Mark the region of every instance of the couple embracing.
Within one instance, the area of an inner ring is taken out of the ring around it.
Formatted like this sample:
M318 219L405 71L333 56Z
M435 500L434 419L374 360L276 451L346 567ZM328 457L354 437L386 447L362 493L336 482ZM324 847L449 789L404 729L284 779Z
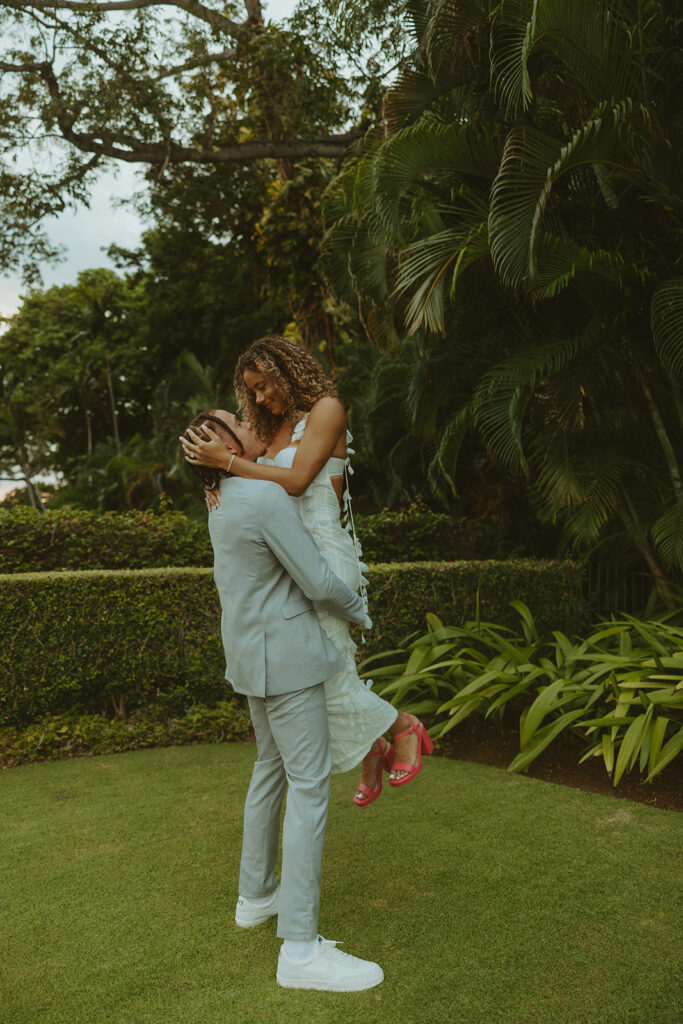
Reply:
M431 752L432 744L421 722L377 697L358 676L349 622L370 628L358 540L340 522L340 507L350 517L347 481L351 439L341 404L318 363L294 343L273 335L254 342L236 364L235 389L244 420L224 410L209 410L194 419L181 439L186 458L198 474L205 490L214 555L214 575L222 606L221 629L226 658L226 677L237 692L247 694L258 750L245 805L236 923L247 928L278 916L277 934L282 940L276 979L283 987L356 992L383 982L381 966L341 952L318 934L321 867L331 772L345 772L362 761L362 776L353 800L364 807L381 795L383 770L392 786L404 786L421 770L422 754ZM287 789L280 885L275 875L281 806Z

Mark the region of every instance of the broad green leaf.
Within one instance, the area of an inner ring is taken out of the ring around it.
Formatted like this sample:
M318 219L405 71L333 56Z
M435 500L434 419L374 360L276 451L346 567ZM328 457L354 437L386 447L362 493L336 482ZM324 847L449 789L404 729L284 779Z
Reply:
M534 641L538 643L540 639L536 625L532 614L529 608L523 601L517 600L510 601L510 606L518 612L522 621L527 642Z
M663 716L657 716L654 722L652 739L649 757L649 773L651 774L657 762L667 727L671 720Z
M637 758L644 732L649 720L647 712L634 719L628 728L621 742L617 758L614 775L614 787L618 784L625 770L630 769Z
M437 736L440 738L471 714L478 707L481 702L482 698L476 696L458 710L447 722Z
M668 742L662 749L654 769L649 774L646 780L648 783L665 768L680 752L683 748L683 726Z
M512 772L516 772L524 769L565 729L571 725L583 712L579 710L574 710L564 714L553 722L537 732L533 743L519 753L510 765L507 770Z
M602 752L602 742L600 741L588 749L582 756L579 761L579 765L584 763L591 758L596 756L600 756Z
M608 774L611 775L614 767L614 741L611 736L604 732L601 739L602 747L602 754L606 769Z
M548 685L536 698L529 709L520 733L520 744L523 749L527 746L546 715L568 699L567 695L560 696L567 688L566 680L558 680ZM572 691L571 698L575 695Z

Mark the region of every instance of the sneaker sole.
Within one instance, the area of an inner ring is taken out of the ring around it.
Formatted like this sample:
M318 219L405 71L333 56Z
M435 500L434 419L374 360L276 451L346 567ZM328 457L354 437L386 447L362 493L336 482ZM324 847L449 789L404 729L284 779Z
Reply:
M248 919L235 917L235 921L236 925L242 928L249 928L258 926L277 916L279 911L275 910L267 915L256 919Z
M278 985L285 988L304 989L323 991L348 992L363 991L375 987L384 981L383 973L379 976L362 983L350 979L346 982L335 982L313 981L309 979L283 978L278 974L276 978Z

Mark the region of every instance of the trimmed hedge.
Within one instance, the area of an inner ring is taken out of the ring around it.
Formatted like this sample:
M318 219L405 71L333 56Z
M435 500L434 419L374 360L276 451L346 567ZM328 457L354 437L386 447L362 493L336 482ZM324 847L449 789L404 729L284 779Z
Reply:
M97 512L54 509L43 513L27 508L0 509L0 573L50 571L54 570L125 569L160 567L213 566L213 555L205 520L196 521L179 512ZM403 512L384 511L375 515L356 516L356 525L367 562L428 561L506 557L513 545L499 517L475 521L433 512L423 506L414 506Z
M134 511L126 513L61 510L48 510L44 513L28 508L0 509L0 573L27 573L60 570L88 570L207 566L213 565L213 554L205 521L193 521L180 512L155 513Z
M246 700L233 695L229 700L219 702L214 706L194 705L179 717L160 717L156 707L135 712L126 718L107 718L100 715L68 714L48 717L23 728L0 728L0 769L34 762L115 753L131 750L180 745L246 740L254 736Z
M176 714L194 703L213 704L232 692L224 680L224 657L221 643L219 602L210 570L201 568L15 574L0 576L0 725L15 726L29 723L46 715L68 712L118 714L155 704L166 714ZM478 593L481 617L513 625L516 617L508 602L518 597L530 606L542 631L571 627L579 604L580 568L571 562L424 563L374 566L368 571L374 629L360 653L363 657L395 647L409 633L423 628L428 610L451 622L463 622L475 616Z

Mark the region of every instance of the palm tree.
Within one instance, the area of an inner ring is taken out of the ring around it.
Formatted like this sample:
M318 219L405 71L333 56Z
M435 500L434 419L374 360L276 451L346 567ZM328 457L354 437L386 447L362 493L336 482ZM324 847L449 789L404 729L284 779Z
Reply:
M434 487L447 490L454 482L464 438L474 429L503 469L529 481L535 507L545 519L562 523L570 541L585 551L618 528L646 561L666 598L665 570L683 568L683 391L683 283L679 268L683 165L679 95L683 68L672 5L652 0L436 0L406 5L417 46L385 101L385 133L368 136L361 152L329 188L325 206L326 232L322 263L327 279L341 297L356 304L368 334L390 360L428 346L452 367L450 386L414 381L402 397L412 409L414 430L432 441L430 475Z

